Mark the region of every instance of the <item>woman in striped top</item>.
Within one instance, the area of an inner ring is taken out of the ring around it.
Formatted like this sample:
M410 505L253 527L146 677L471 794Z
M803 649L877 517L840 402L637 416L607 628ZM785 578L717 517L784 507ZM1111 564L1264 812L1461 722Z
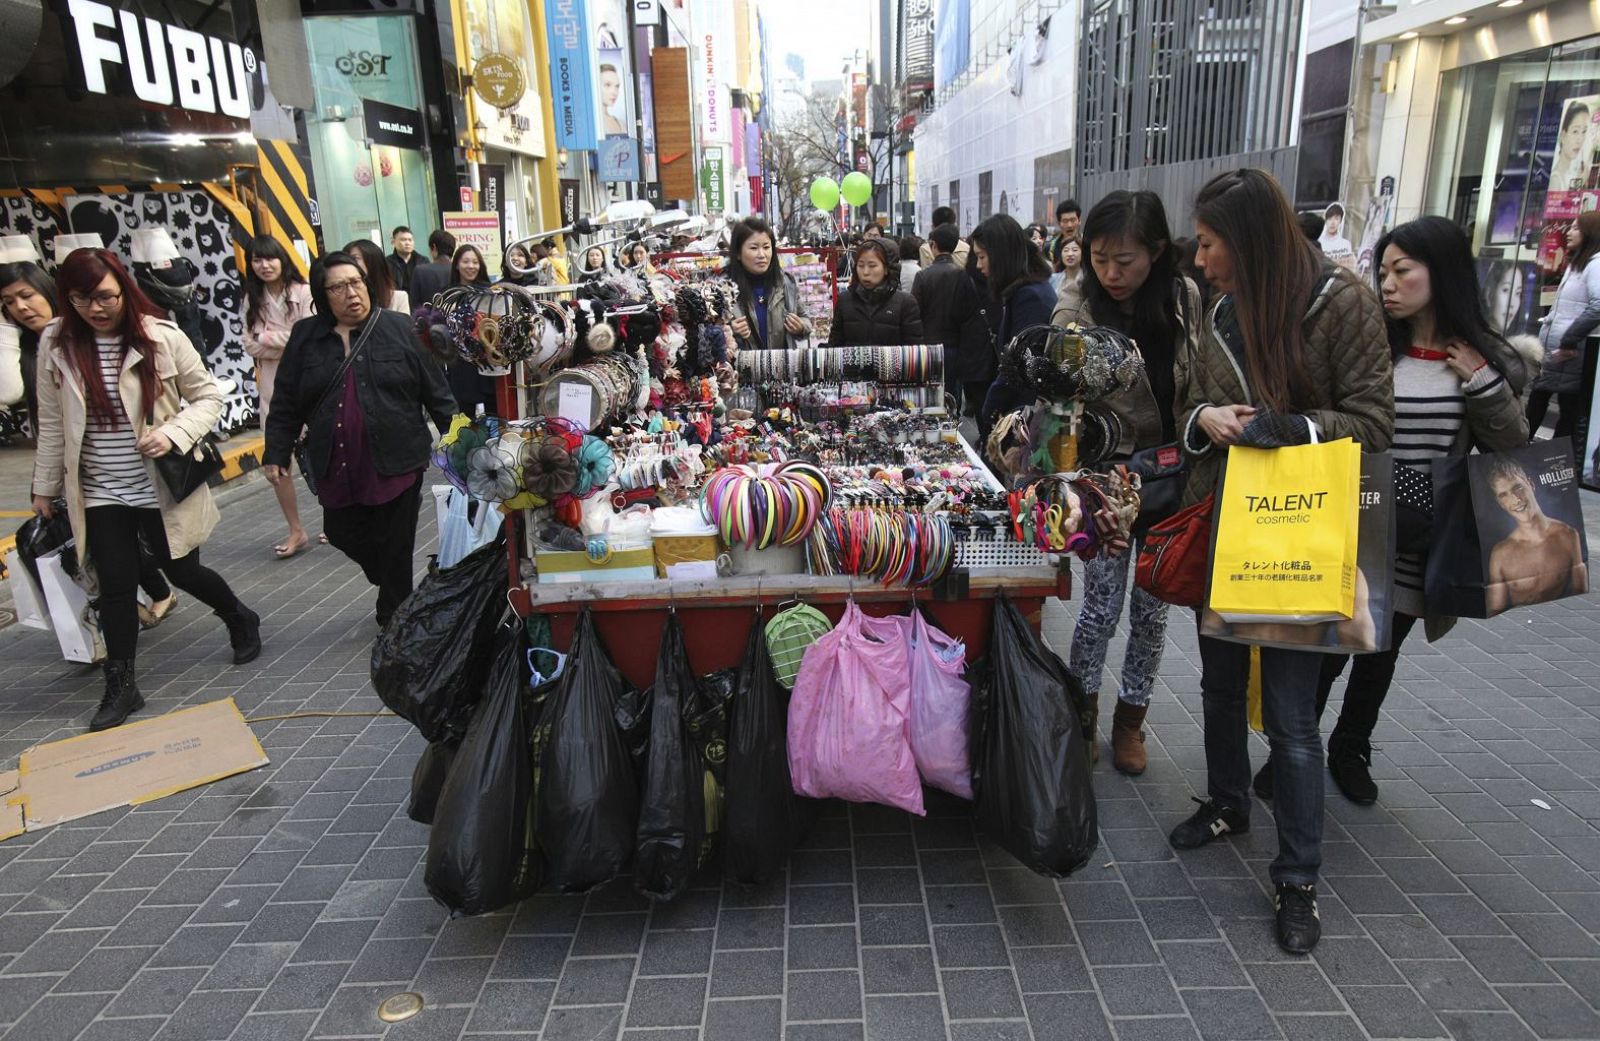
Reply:
M213 609L227 624L235 665L252 661L261 651L258 616L239 601L222 577L199 563L199 549L219 518L208 489L204 485L180 501L173 499L153 460L172 451L188 451L210 431L222 412L223 394L186 335L159 314L114 254L100 248L72 252L58 270L58 286L70 308L47 326L40 342L38 385L38 443L32 489L34 511L49 518L52 499L64 495L79 557L98 589L97 607L106 642L106 691L89 729L117 727L144 704L133 673L139 627L135 597L140 575L140 546L145 544L170 582Z
M1510 450L1525 444L1529 433L1520 397L1531 379L1528 362L1493 327L1483 309L1469 242L1461 227L1442 217L1423 217L1398 226L1378 242L1375 254L1381 261L1374 280L1382 299L1394 364L1395 429L1392 451L1396 466L1408 466L1430 476L1432 460L1441 456ZM1342 792L1358 804L1374 803L1378 790L1370 775L1371 736L1392 681L1402 643L1425 612L1422 587L1426 560L1423 554L1400 554L1395 561L1395 607L1390 650L1355 657L1338 721L1327 743L1329 769ZM1329 655L1324 664L1318 696L1319 717L1348 656ZM1427 618L1427 637L1431 641L1446 632L1454 619Z

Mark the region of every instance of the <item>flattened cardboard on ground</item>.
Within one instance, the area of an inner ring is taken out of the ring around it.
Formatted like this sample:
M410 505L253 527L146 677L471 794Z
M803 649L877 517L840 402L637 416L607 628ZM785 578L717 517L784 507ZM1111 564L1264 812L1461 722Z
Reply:
M270 761L231 697L105 731L35 746L22 753L18 771L0 775L0 841L25 830L34 831L122 806L139 805L265 765Z

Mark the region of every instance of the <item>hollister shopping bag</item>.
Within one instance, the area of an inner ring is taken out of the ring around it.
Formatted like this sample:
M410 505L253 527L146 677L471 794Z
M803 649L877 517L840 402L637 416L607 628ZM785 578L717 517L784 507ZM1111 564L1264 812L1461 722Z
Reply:
M1210 609L1227 622L1316 622L1349 620L1355 609L1361 452L1351 438L1333 442L1267 449L1236 446L1229 451L1221 489L1208 599Z
M1253 645L1346 654L1358 654L1386 650L1390 646L1394 604L1394 562L1396 535L1394 480L1395 468L1389 453L1361 455L1355 609L1349 619L1307 623L1249 621L1230 623L1211 609L1200 612L1200 634ZM1260 716L1257 708L1251 718Z
M1425 572L1425 599L1429 613L1478 618L1494 617L1510 608L1552 601L1588 592L1587 551L1577 477L1570 441L1564 438L1499 453L1434 460L1435 534Z

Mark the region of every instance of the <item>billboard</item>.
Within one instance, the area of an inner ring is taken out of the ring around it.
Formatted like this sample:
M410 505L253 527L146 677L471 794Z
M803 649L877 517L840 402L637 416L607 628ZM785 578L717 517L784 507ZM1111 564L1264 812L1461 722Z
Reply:
M591 47L585 0L549 0L546 9L546 23L550 65L551 92L558 146L574 151L595 149L597 144L595 113L597 104L592 81L596 60Z
M934 25L935 30L934 79L935 87L942 88L953 82L967 68L970 52L970 0L938 0Z

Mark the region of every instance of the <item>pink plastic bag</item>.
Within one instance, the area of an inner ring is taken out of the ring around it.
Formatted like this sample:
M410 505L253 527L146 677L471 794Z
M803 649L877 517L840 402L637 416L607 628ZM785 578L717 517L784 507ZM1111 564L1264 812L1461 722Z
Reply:
M925 783L966 799L973 799L968 738L970 687L964 680L965 650L963 642L946 634L928 622L919 611L907 619L910 690L909 736L917 766Z
M806 650L789 706L788 756L795 792L815 798L831 797L895 806L920 815L925 814L921 786L909 737L908 643L900 620L866 619L853 602L848 604L839 625Z

